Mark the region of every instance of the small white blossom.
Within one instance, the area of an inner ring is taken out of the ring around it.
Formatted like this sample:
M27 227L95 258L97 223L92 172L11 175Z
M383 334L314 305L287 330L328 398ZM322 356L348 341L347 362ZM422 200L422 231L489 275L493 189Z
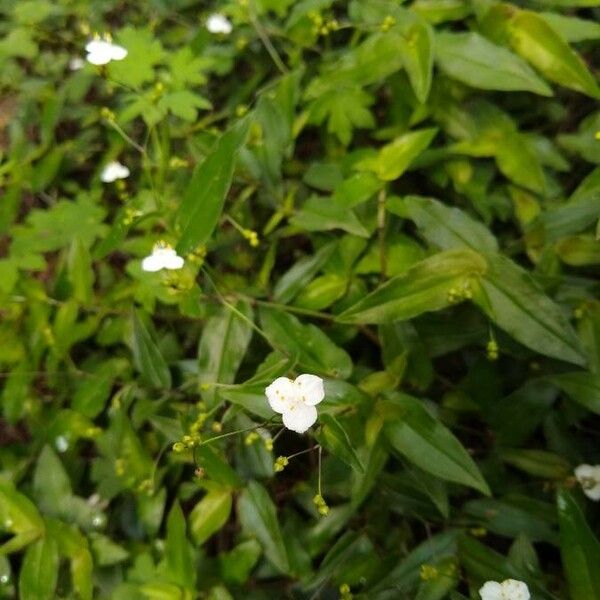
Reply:
M174 270L181 269L184 264L184 259L177 255L176 251L169 245L164 242L159 242L154 246L151 254L142 260L142 270L150 272L156 272L165 269Z
M281 414L284 426L289 429L301 434L308 430L317 420L317 411L315 406L323 400L324 396L323 380L317 376L309 374L302 374L293 381L285 377L279 377L264 390L269 404L274 411Z
M595 501L600 500L600 465L596 465L594 466L586 464L581 464L575 470L575 476L580 484L585 495L589 498Z
M97 65L104 65L113 60L118 61L123 60L128 54L127 50L121 46L114 44L107 39L94 39L87 43L85 47L87 54L86 60L92 64Z
M206 22L206 28L210 33L221 34L229 35L233 30L232 24L227 17L223 15L218 13L214 13L209 16Z
M490 581L486 582L479 591L482 600L530 600L530 593L527 584L521 581L511 579L507 579L501 583Z
M130 174L130 170L124 165L123 165L117 161L113 161L105 166L100 175L101 181L107 183L113 182L119 179L123 179L127 178Z
M81 69L85 66L85 62L83 58L79 57L72 57L69 61L68 65L70 70L73 71L79 70Z

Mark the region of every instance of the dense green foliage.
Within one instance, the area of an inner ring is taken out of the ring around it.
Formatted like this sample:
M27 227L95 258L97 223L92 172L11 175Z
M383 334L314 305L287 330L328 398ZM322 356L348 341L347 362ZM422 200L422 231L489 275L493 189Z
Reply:
M600 0L551 0L510 4L484 0L243 0L210 4L193 0L4 0L0 2L0 248L0 528L0 597L28 600L67 598L125 600L331 598L454 600L477 597L483 581L525 580L535 600L600 599L600 514L572 475L576 465L600 463L600 305L598 294L600 191L600 90L595 73L600 66ZM274 378L302 373L324 377L326 395L316 424L303 436L284 429L263 394ZM128 54L103 66L76 64L93 34L109 34ZM145 272L141 262L161 239L186 260L182 269ZM215 10L228 16L231 33L209 33L205 21ZM118 159L131 173L115 182L100 181L104 166Z

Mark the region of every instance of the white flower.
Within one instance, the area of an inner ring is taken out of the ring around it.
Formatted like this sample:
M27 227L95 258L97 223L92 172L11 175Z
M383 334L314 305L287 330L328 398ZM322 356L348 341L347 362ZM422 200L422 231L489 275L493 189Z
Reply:
M124 59L128 53L126 49L121 46L114 44L107 39L94 39L86 44L85 49L88 54L86 58L89 63L96 65L104 65L108 63L112 60L119 61Z
M85 62L83 58L79 57L72 57L69 61L68 65L70 70L73 71L79 70L81 69L85 66Z
M302 374L293 381L285 377L279 377L265 389L265 394L272 409L276 412L282 414L283 425L287 428L301 434L314 424L317 419L317 411L315 406L323 400L324 396L323 380L318 376L307 374Z
M231 33L233 28L231 23L227 17L223 15L218 13L214 13L209 16L206 22L206 29L211 33L219 34L218 33L227 35Z
M482 600L530 600L530 593L528 587L524 582L512 579L507 579L501 583L490 581L486 582L479 591Z
M589 498L595 501L600 500L600 465L596 465L594 466L586 464L581 464L575 470L575 476L580 484L585 495Z
M119 179L123 179L127 178L130 174L130 170L128 168L117 161L113 161L105 166L100 175L101 182L109 183Z
M184 259L177 255L176 251L169 245L164 242L159 242L154 246L151 254L142 260L142 270L150 272L156 272L162 269L176 270L182 268L184 264Z

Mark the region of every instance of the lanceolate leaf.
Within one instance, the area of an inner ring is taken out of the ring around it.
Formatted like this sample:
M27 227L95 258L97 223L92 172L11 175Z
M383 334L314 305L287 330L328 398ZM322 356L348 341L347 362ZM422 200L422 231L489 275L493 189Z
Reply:
M429 24L425 21L417 21L409 27L405 33L405 42L402 47L402 56L405 69L409 77L413 89L418 100L422 103L426 101L428 96L431 85L433 70L434 47L436 41L433 30Z
M55 596L55 590L58 578L59 558L57 544L53 538L45 536L29 546L24 556L19 579L19 597L23 600L53 600Z
M238 501L238 513L243 528L247 534L254 536L259 540L269 561L280 571L284 573L289 572L290 567L286 549L278 522L276 509L268 493L263 486L254 481L250 481L247 487L242 493Z
M497 244L495 239L487 229L466 214L430 199L410 197L405 201L409 216L417 223L420 231L430 243L442 248L469 247L484 253L488 267L479 280L480 287L475 286L474 300L496 324L523 344L540 353L580 365L586 365L586 358L578 338L561 308L545 295L526 271L511 260L496 252Z
M600 98L600 89L594 78L579 55L571 49L567 42L539 15L533 12L518 10L510 20L508 26L509 41L517 53L527 60L551 81L586 94L594 98Z
M321 428L317 436L317 438L324 447L349 465L356 471L360 473L364 473L364 468L346 432L339 421L329 414L322 414L320 417Z
M458 249L439 253L418 263L404 275L397 276L381 286L337 317L340 322L355 323L381 323L409 319L429 311L439 310L452 304L452 291L469 290L472 280L479 278L486 270L486 262L478 253L465 249Z
M569 585L570 597L574 600L587 600L600 597L600 571L598 567L600 563L600 543L587 523L581 509L570 492L562 488L557 495L557 502L560 530L560 545L562 559Z
M403 201L408 215L416 224L420 233L431 243L443 249L448 249L461 247L470 248L479 252L497 252L498 244L495 238L484 224L475 220L465 212L457 208L446 205L434 199L415 196L409 196Z
M221 136L204 160L196 169L184 194L177 216L178 221L181 227L181 233L177 248L178 254L186 254L198 246L206 243L209 239L220 218L226 195L230 186L237 153L240 147L244 143L249 124L245 119Z
M522 90L529 91L546 96L553 95L550 87L519 57L503 47L495 45L482 36L474 32L466 33L453 33L448 32L439 34L436 38L436 61L440 68L451 77L476 88L493 90L510 91Z
M235 311L227 306L223 306L216 315L208 320L203 330L198 349L198 362L200 383L203 387L203 397L210 408L218 400L218 387L211 384L228 384L233 383L237 370L244 357L253 332L252 326L253 316L252 308L248 302L241 300L234 305Z
M169 369L156 343L152 338L148 330L135 310L132 315L133 323L133 351L137 366L141 373L143 378L148 385L159 388L169 388L171 385L171 377Z
M568 321L563 310L545 295L526 271L501 254L488 258L489 269L480 281L480 288L474 295L474 300L495 323L523 344L542 354L583 366L587 360L578 338Z
M398 394L385 402L383 409L389 415L384 426L384 432L391 446L416 465L425 471L439 478L468 486L478 490L487 495L491 494L489 488L476 465L466 450L449 429L431 415L424 407L421 401L404 394Z
M303 324L295 317L287 313L274 309L263 307L260 312L262 326L268 338L274 345L275 349L285 353L288 357L297 359L301 367L308 372L328 374L334 377L348 378L352 370L352 361L346 352L334 344L320 328L310 324Z
M407 133L397 138L392 142L382 147L376 155L362 160L357 166L360 170L373 171L381 180L390 181L399 178L416 158L428 147L437 133L437 128L428 128Z
M600 415L600 375L596 373L592 373L585 371L580 371L576 372L564 373L549 377L548 380L559 388L565 393L574 401L583 406L592 412Z

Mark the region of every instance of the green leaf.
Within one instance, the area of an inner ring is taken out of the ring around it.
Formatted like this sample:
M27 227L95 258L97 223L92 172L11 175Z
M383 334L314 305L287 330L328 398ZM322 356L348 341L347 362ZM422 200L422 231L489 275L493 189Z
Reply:
M579 42L587 40L595 40L600 39L600 23L572 16L567 16L555 13L543 12L538 15L543 18L552 28L568 42Z
M146 384L158 388L171 388L171 375L168 367L158 347L135 309L132 314L133 328L133 352L137 367L139 369Z
M471 282L486 272L486 261L478 254L468 249L458 249L439 253L418 263L405 274L391 279L337 317L340 322L351 323L385 323L393 321L410 319L423 313L444 308L452 304L452 292L470 288Z
M216 482L231 488L241 488L243 485L243 481L237 473L219 453L209 445L204 445L197 448L195 451L199 463L206 472L207 477Z
M123 46L128 52L127 56L122 61L111 61L107 68L112 79L133 87L139 87L144 83L154 81L155 76L154 67L163 60L164 51L161 43L150 28L138 29L128 26L121 30L117 36L117 43Z
M229 552L219 555L219 562L221 575L226 582L230 582L234 584L242 584L246 582L252 570L256 564L262 551L260 544L255 539L250 539L239 544Z
M401 48L403 63L412 87L419 102L424 103L427 99L431 86L433 70L434 47L437 42L432 27L425 21L415 21L404 33L404 42Z
M563 564L569 586L571 600L587 600L600 597L600 571L598 567L600 563L600 543L587 523L581 509L569 491L560 488L557 494L557 503L560 531L560 547Z
M583 93L597 99L600 98L600 90L593 76L586 67L582 59L554 29L539 15L531 11L517 10L508 23L507 27L510 43L517 53L527 60L551 81Z
M165 570L168 577L171 582L189 589L194 589L196 578L196 571L194 560L193 550L186 537L186 524L184 516L179 503L175 501L169 513L167 520L167 533L164 552L165 560Z
M330 198L323 198L312 195L304 204L301 210L294 215L291 220L292 224L301 229L312 231L322 231L336 229L341 229L355 235L367 238L370 234L369 232L351 209L339 206Z
M357 165L357 169L374 172L383 181L391 181L400 177L417 157L430 145L438 130L435 127L409 132L397 138L392 142L382 147L375 156L370 156L360 161Z
M204 497L200 500L192 510L189 516L189 522L190 534L195 543L200 546L214 534L221 529L228 519L232 508L232 496L231 491L227 488L216 488L208 491Z
M561 308L552 301L536 284L529 273L505 257L498 255L494 257L488 257L488 270L480 280L480 287L474 294L473 299L496 324L524 345L541 354L583 366L587 360L578 338Z
M289 357L296 357L302 369L306 371L326 374L344 379L350 376L352 369L352 361L346 352L334 344L320 328L310 324L303 324L294 316L272 308L262 307L260 311L261 323L267 337L274 347Z
M492 43L482 36L474 32L464 33L455 33L446 32L437 34L436 41L436 61L442 71L451 77L475 88L490 90L511 91L525 90L545 96L552 96L552 90L523 60L508 50Z
M415 196L409 196L404 199L403 205L409 218L415 222L419 231L429 242L442 249L446 250L454 248L469 248L483 253L498 251L498 243L487 227L469 216L466 212L456 208L448 206L434 199Z
M229 384L233 383L237 371L244 357L252 336L253 310L248 302L241 300L234 305L235 311L226 306L222 307L217 314L211 317L206 323L203 330L198 349L199 382L203 386L203 396L209 408L213 407L218 400L219 396L217 388L211 384Z
M313 278L327 261L335 249L336 243L329 243L322 247L312 255L304 257L298 261L287 271L279 278L274 288L274 298L276 301L284 304L290 302Z
M219 138L204 160L196 168L186 189L177 214L177 219L181 228L181 235L177 248L178 254L186 254L199 246L207 243L211 236L219 220L231 182L237 153L245 140L249 125L249 120L242 120Z
M73 241L69 252L68 263L69 278L72 288L72 297L82 303L91 302L93 293L94 277L89 250L83 243L79 237L75 237Z
M250 481L238 499L238 513L243 529L247 535L255 536L262 545L267 558L281 573L289 573L290 568L286 549L278 522L276 509L266 489L255 481Z
M197 119L197 113L198 109L207 110L212 107L210 102L205 98L188 90L181 90L169 93L162 97L159 103L159 107L170 111L175 115L186 121L193 122Z
M385 421L384 432L391 446L420 468L429 473L444 480L456 482L476 489L489 496L490 491L477 466L468 453L452 432L430 414L419 400L404 394L397 394L384 402L383 411L389 411L390 419Z
M329 414L324 413L320 415L319 420L321 427L316 437L320 444L326 449L349 465L353 469L359 473L364 473L364 467L351 442L348 435L339 421Z
M34 492L37 503L41 510L45 513L58 516L63 515L68 511L69 502L72 496L71 482L66 471L58 457L47 444L42 450L38 459L33 479Z
M573 400L590 411L600 415L600 374L581 371L578 372L564 373L547 377L548 381L559 388Z
M423 564L428 564L437 559L454 556L456 552L456 531L449 530L437 534L418 545L381 579L371 590L372 598L390 600L398 597L398 593L404 593L415 588L421 580L420 575L420 569Z
M511 465L528 474L544 478L561 480L568 476L571 470L569 463L562 457L556 454L542 450L530 449L501 449L500 456L503 461Z
M592 235L579 235L564 238L555 244L555 251L557 255L565 264L573 266L582 266L600 264L600 245L597 238Z
M0 522L4 523L4 528L16 535L0 547L0 554L14 552L19 550L43 534L45 529L43 521L36 507L27 497L15 490L12 483L0 478Z
M56 541L50 537L45 536L28 547L23 558L19 579L19 597L23 600L52 600L55 596L55 590L58 577L59 557Z
M327 273L311 281L298 295L294 302L295 305L305 309L317 311L322 310L328 307L344 295L348 286L348 282L346 278L333 273Z
M353 129L360 128L372 128L376 124L369 107L373 102L373 97L361 88L349 85L344 87L342 92L338 89L328 90L321 94L312 104L309 110L309 123L321 124L326 118L328 122L327 131L336 135L342 144L348 145L352 138Z

